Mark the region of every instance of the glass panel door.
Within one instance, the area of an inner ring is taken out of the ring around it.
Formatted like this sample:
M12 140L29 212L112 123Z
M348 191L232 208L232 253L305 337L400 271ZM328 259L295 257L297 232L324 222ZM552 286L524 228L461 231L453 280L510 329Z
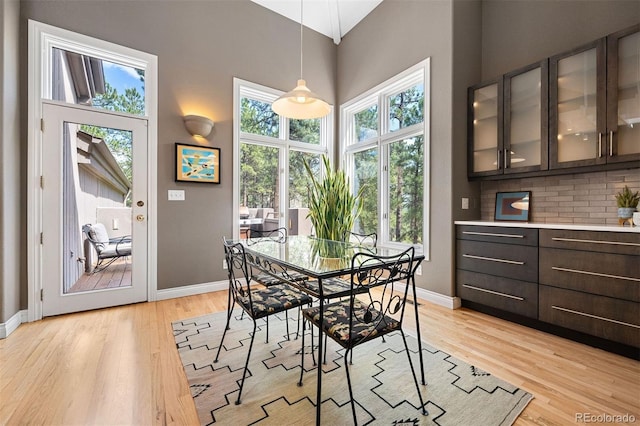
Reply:
M556 168L574 167L606 163L606 147L603 138L606 126L605 55L605 40L601 39L566 54L558 55L550 59L550 145L549 149L550 167Z
M558 159L559 163L596 158L597 154L598 139L597 118L597 99L596 48L559 60L558 65Z
M540 170L547 168L546 149L548 143L547 118L547 68L546 61L542 64L509 74L505 78L505 138L504 161L505 173Z
M608 53L612 56L609 61L609 69L612 74L609 81L608 96L610 100L608 104L610 110L608 114L608 129L609 156L607 161L611 162L618 161L640 160L640 34L637 30L633 33L620 36L611 36Z
M146 168L147 138L147 124L146 120L64 104L44 104L43 165L42 204L44 212L42 230L43 270L47 271L48 277L43 283L43 315L47 316L132 303L147 300L147 175Z
M502 120L500 104L500 96L501 86L498 82L473 89L472 88L471 99L471 107L470 116L472 120L470 127L472 146L471 170L473 174L497 174L501 168L501 148L500 131L502 124Z

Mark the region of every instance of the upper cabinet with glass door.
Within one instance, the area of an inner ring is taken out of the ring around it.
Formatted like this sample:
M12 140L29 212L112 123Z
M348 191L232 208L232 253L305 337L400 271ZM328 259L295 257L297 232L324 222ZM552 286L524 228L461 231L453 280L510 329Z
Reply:
M469 176L478 177L546 170L548 165L547 149L548 145L548 62L545 60L506 74L495 82L470 88L469 95L469 144Z
M607 135L607 162L640 161L640 24L631 28L618 32L607 37Z
M504 148L502 158L502 165L504 174L546 170L548 165L548 60L540 62L506 74L504 78Z
M640 73L640 24L614 34L567 53L550 58L550 168L577 167L621 162L636 161L640 159Z
M468 166L469 176L488 176L502 173L503 134L502 117L503 108L502 103L502 78L469 88L468 97L468 135L469 139L468 156Z

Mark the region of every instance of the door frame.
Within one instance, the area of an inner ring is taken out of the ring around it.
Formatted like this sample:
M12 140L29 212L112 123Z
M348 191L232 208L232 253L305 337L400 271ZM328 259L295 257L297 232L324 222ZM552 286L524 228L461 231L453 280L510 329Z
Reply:
M27 137L28 141L27 158L27 244L28 322L39 320L43 317L41 297L42 283L47 271L42 271L42 251L41 238L43 217L41 181L42 171L42 99L51 99L51 83L47 77L51 75L51 49L54 47L86 54L111 61L136 67L145 71L145 105L148 123L147 142L148 149L147 164L147 244L147 301L157 300L157 119L157 56L31 20L29 20L28 61L28 118Z

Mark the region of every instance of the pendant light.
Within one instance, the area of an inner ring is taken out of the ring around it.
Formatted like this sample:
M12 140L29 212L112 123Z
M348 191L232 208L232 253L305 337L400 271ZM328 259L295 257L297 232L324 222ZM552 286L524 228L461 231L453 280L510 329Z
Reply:
M279 115L289 118L298 119L308 119L324 117L329 113L331 109L329 105L307 87L305 81L302 77L303 65L303 7L303 0L301 0L300 35L300 77L295 88L281 96L273 102L272 107L273 111Z

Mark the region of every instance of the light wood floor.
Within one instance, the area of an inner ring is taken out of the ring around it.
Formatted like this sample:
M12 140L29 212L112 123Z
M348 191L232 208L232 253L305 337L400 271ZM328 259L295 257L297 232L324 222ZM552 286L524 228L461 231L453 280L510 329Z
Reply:
M196 425L198 420L171 333L170 322L226 309L226 291L208 294L61 316L22 325L6 339L0 340L0 425L34 424L61 425L107 424L112 425ZM420 307L422 338L442 350L477 366L532 393L535 397L517 421L516 425L564 425L576 423L576 414L604 415L630 414L640 423L640 362L629 359L465 309L451 310L424 302Z

